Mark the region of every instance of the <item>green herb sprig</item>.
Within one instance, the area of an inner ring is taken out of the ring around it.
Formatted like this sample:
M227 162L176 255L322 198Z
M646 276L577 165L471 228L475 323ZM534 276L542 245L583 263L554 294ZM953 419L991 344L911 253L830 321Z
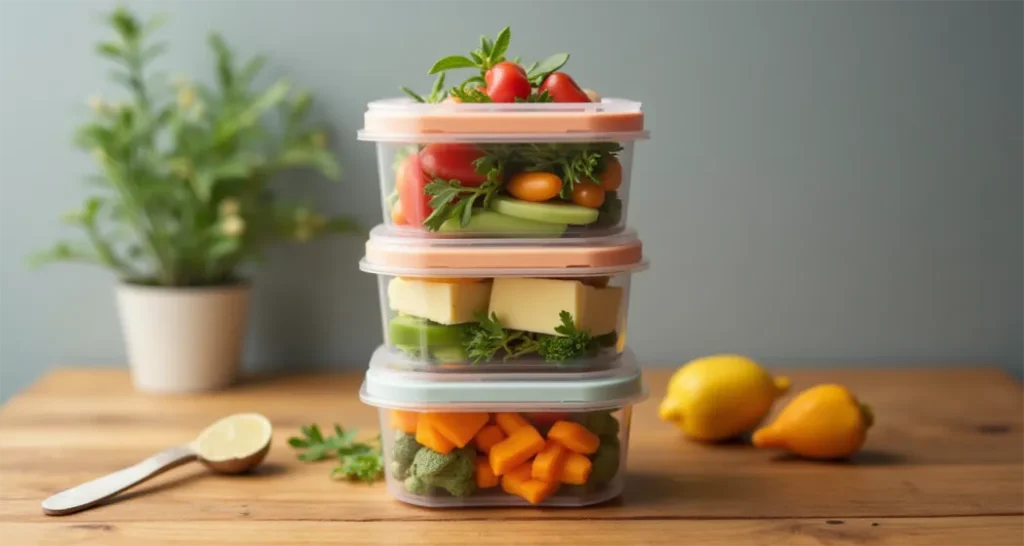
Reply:
M432 197L428 204L433 211L422 223L429 231L437 231L449 218L458 218L460 226L465 227L470 222L474 204L482 198L481 203L485 209L504 184L501 177L503 169L500 161L494 157L484 156L473 162L477 173L486 175L487 179L480 186L474 187L465 186L458 180L435 179L424 187L424 192Z
M314 424L301 427L302 437L289 437L288 444L300 451L298 459L307 462L318 461L330 458L337 458L340 464L332 470L331 477L335 479L346 479L371 483L381 478L383 474L383 458L381 450L379 434L374 444L355 441L358 431L355 429L345 430L338 424L333 425L334 435L324 436L318 425Z
M594 337L586 330L577 329L569 312L562 310L559 315L562 323L554 330L562 335L537 334L504 328L496 314L486 315L479 312L475 317L477 322L468 328L465 344L467 354L474 364L493 360L500 351L504 354L503 360L508 361L530 354L536 353L549 362L563 362L586 356L594 356L607 342L604 336Z

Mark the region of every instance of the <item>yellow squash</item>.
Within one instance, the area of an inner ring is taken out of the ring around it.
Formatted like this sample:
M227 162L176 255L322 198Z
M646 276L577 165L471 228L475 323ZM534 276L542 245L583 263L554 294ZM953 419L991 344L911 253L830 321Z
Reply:
M771 424L756 431L752 439L755 446L763 448L780 448L809 459L839 459L848 457L856 452L864 443L868 429L873 423L873 416L869 407L861 403L843 386L830 384L813 387L802 392L786 405Z
M666 396L660 405L659 414L662 420L673 424L689 438L704 441L718 441L728 439L749 431L756 427L768 413L774 400L787 391L790 381L783 377L773 378L753 360L744 356L723 354L698 358L681 367L670 379Z

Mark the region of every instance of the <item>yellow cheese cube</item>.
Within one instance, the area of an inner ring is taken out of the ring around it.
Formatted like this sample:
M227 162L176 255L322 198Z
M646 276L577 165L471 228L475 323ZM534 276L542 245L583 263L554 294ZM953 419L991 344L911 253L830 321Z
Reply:
M389 305L392 310L414 316L428 319L437 323L449 325L473 322L475 312L486 313L491 290L491 282L457 283L433 282L395 277L388 284L388 297Z
M622 287L608 287L600 288L584 285L580 281L530 278L495 278L491 292L489 312L496 314L502 325L506 328L546 334L559 335L554 329L561 324L560 312L564 310L572 314L577 329L590 331L591 335L598 336L615 331L617 324L622 294Z

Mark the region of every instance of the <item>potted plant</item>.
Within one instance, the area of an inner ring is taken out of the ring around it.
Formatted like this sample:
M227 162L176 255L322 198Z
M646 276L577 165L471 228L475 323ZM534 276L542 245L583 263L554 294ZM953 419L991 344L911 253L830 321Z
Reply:
M94 156L102 174L93 178L97 191L81 208L63 219L84 231L84 243L61 242L35 257L35 262L66 261L86 262L110 268L120 277L117 299L133 380L139 390L177 392L217 388L230 384L236 376L243 341L250 287L239 270L271 242L284 239L306 241L325 233L356 231L355 225L347 219L330 219L306 207L278 202L267 184L281 170L308 166L335 180L340 170L326 143L325 133L307 122L312 99L308 92L296 92L283 79L259 90L252 83L266 60L260 56L239 64L221 37L214 33L208 38L216 60L215 85L209 86L180 79L161 84L151 77L148 67L166 46L149 43L148 37L161 21L142 22L122 7L106 17L117 39L98 44L97 51L116 65L110 77L128 90L128 99L117 103L91 98L92 119L77 130L76 143Z

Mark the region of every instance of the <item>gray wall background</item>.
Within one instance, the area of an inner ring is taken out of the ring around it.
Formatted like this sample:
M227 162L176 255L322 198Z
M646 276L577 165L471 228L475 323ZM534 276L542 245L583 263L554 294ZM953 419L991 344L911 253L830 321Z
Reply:
M283 1L127 2L144 16L166 11L172 19L161 35L172 47L163 65L169 73L210 74L205 33L219 29L239 53L270 52L269 74L288 76L320 97L318 114L333 124L346 179L339 186L311 179L281 181L289 195L308 194L329 211L352 213L368 225L380 221L373 146L354 140L366 101L397 94L400 83L427 88L426 68L438 57L468 50L483 31L492 35L507 23L513 28L512 51L529 59L569 50L569 71L588 88L643 101L653 140L638 145L630 214L654 267L634 280L630 341L643 363L670 365L710 352L737 351L769 362L824 366L844 364L998 364L1017 371L1022 363L1024 328L1022 193L1022 5L1018 2L766 2L289 2ZM86 116L85 97L115 90L103 78L108 66L92 53L92 44L106 35L93 14L115 5L107 2L4 2L0 6L0 240L2 247L0 320L3 399L55 365L110 365L124 362L110 273L79 266L56 266L35 272L25 269L23 256L50 244L62 231L57 217L82 201L91 159L71 148L70 133ZM363 241L341 238L273 251L268 265L254 273L257 289L245 359L250 370L361 369L380 336L375 281L356 269Z

